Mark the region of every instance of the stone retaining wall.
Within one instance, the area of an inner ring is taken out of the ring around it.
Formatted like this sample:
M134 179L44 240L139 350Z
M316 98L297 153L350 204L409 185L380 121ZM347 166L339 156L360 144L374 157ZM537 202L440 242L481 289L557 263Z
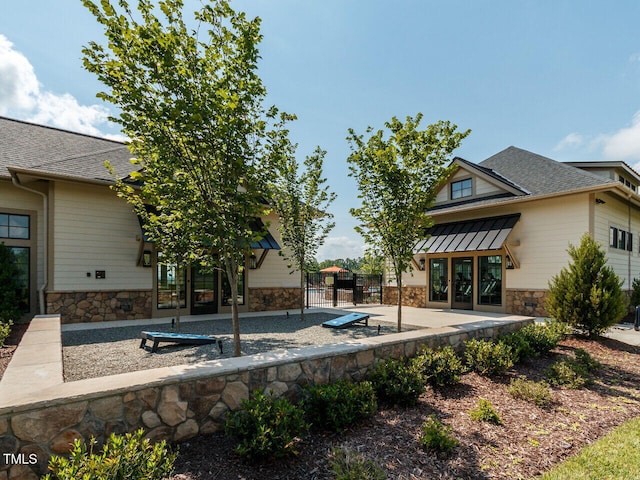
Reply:
M468 338L493 338L517 329L532 321L526 320L486 320L481 324L417 330L328 345L321 345L229 359L143 371L66 383L42 389L22 398L0 398L0 451L14 455L8 458L38 459L33 465L7 465L5 456L0 458L0 480L17 478L32 479L45 472L50 455L66 453L74 439L88 440L92 435L102 442L111 432L122 433L144 428L147 437L156 440L165 439L178 442L200 435L210 434L223 428L226 412L237 409L253 390L273 391L273 395L296 399L305 385L329 383L344 378L360 381L379 360L414 356L421 346L451 345L459 350Z
M52 314L60 314L65 323L96 322L120 320L147 319L152 317L152 290L127 290L126 291L52 292L46 292L47 313Z
M422 308L426 308L427 290L427 286L403 286L402 292L403 296L403 306ZM383 304L390 305L397 305L397 286L385 286L383 289Z

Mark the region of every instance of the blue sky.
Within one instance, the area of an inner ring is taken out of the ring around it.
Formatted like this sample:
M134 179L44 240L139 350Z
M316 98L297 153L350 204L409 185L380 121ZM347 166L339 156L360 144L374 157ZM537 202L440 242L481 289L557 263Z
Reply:
M622 160L638 170L640 157L640 2L623 0L614 2L581 0L489 1L373 0L233 0L233 7L262 18L261 75L269 93L266 103L299 116L291 131L301 159L319 145L328 152L324 171L338 197L332 208L337 225L318 254L319 259L361 256L363 243L353 229L356 223L347 210L358 204L355 182L348 176L346 135L349 127L363 134L368 125L378 128L393 116L424 114L423 125L446 119L472 132L454 154L476 163L512 145L562 161L591 160ZM81 67L81 47L91 40L102 41L102 29L78 0L4 2L0 10L0 115L97 135L117 135L118 131L104 121L110 106L102 104L94 97L102 85ZM187 13L201 5L198 0L185 0Z

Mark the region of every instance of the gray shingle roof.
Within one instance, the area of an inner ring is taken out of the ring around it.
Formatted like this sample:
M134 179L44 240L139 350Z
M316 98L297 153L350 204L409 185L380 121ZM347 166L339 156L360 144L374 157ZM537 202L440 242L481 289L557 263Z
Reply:
M132 156L124 143L12 119L0 116L0 177L10 177L8 167L30 170L45 175L54 175L86 180L114 181L104 165L106 159L114 166L116 175L120 178L124 178L134 169L129 160Z
M613 181L583 170L516 147L511 146L479 163L479 166L491 169L528 191L533 195L540 195L565 192L578 189L598 186L609 183L615 183Z
M515 187L524 194L517 198L533 198L537 196L573 191L586 188L617 184L617 182L581 169L516 147L511 146L474 166L480 170L507 184ZM435 213L443 214L466 208L478 208L487 207L513 200L517 196L507 195L495 195L493 196L466 200L452 204L447 204L436 206L431 210Z

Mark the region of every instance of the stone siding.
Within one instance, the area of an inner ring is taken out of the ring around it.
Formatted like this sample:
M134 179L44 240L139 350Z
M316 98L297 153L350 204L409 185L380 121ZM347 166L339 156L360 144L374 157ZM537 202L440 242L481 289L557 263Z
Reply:
M258 311L287 310L300 309L300 288L249 288L249 311L253 312Z
M421 308L426 308L427 290L427 286L404 286L402 290L403 298L402 304L405 306ZM397 305L397 287L393 286L385 286L383 289L383 303L387 305Z
M545 307L546 299L549 293L547 290L523 290L507 289L506 294L506 312L513 314L540 317L548 317Z
M256 389L293 399L297 399L306 384L323 384L341 379L361 380L377 362L385 359L413 356L423 346L450 345L459 350L469 338L494 338L520 328L532 319L513 321L487 321L481 326L461 326L418 330L370 338L346 344L323 345L201 363L196 365L185 365L65 383L20 397L19 391L0 399L0 451L15 455L35 453L38 461L30 466L0 464L0 479L10 478L38 479L37 475L44 474L50 455L67 453L74 439L88 440L93 435L101 443L111 432L122 433L144 428L149 439L177 442L223 430L226 413L240 408L242 402ZM14 390L13 385L0 385Z
M64 323L96 322L120 320L147 319L152 317L152 290L128 290L123 291L77 292L47 292L46 296L47 310L48 314L60 314Z

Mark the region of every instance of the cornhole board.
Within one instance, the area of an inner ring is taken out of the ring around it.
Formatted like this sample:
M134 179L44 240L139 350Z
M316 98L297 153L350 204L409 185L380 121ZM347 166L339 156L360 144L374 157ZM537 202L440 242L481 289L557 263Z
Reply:
M142 331L140 335L142 340L141 341L140 348L145 348L147 340L153 341L151 352L155 353L160 342L166 342L193 345L202 345L206 344L217 343L219 349L221 354L223 353L222 348L222 341L216 338L203 335L174 333L168 332L158 332Z
M322 323L322 327L333 328L345 328L353 325L357 323L364 322L364 326L368 326L369 315L361 313L351 313Z

